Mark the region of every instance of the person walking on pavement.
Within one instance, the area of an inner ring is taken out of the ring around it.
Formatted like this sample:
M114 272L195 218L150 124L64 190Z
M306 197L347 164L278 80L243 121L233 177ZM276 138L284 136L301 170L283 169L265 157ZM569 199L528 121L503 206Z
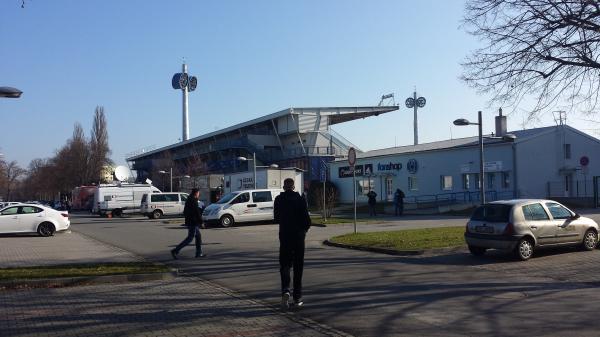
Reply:
M202 223L201 209L199 207L199 200L200 194L198 188L191 189L190 195L187 199L184 208L185 223L188 228L188 236L175 248L171 252L173 259L177 259L179 252L195 238L196 253L195 257L203 257L207 256L202 251L202 246L201 235L199 227Z
M281 283L282 299L281 305L283 309L289 309L291 304L299 308L304 304L302 298L302 277L304 261L305 243L305 236L311 225L311 221L304 198L298 193L294 191L294 180L290 178L284 180L284 192L275 198L274 205L274 216L275 222L279 224L279 237L280 245L279 256ZM293 303L290 303L290 268L293 268Z
M395 215L399 216L403 215L404 201L405 195L403 191L399 189L397 189L394 195Z
M372 190L367 194L368 199L369 211L369 215L372 216L376 216L376 201L377 193Z

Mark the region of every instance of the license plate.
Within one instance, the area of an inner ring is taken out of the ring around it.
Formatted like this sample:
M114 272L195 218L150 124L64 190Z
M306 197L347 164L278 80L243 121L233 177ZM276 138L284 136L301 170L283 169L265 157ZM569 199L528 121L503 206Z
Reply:
M494 232L494 228L493 227L481 226L476 226L475 230L479 233L492 233Z

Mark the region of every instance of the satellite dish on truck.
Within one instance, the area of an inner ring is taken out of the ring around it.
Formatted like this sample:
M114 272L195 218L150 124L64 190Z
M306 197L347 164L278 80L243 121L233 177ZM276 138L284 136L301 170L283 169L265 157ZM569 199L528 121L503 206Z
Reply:
M128 167L122 166L118 166L115 168L114 175L117 181L123 182L128 180L130 176L130 172Z

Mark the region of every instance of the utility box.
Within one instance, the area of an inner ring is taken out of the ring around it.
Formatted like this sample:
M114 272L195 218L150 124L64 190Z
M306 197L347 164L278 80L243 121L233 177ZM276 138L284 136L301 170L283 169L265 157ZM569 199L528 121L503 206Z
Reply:
M295 168L286 168L282 169L274 168L258 168L256 174L256 189L276 189L283 188L283 183L285 179L290 178L294 179L296 190L300 193L302 193L303 183L303 170ZM233 191L253 189L255 188L254 181L254 171L248 171L246 172L237 173L226 175L224 177L224 190L226 194Z

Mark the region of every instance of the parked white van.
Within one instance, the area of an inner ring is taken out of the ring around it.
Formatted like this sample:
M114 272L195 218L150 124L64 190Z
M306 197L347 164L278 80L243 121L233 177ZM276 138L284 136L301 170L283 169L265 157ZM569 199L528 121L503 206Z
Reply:
M149 193L143 195L141 203L141 213L152 219L157 219L163 216L174 215L183 215L185 203L188 197L187 193Z
M141 200L144 194L158 193L162 192L159 189L151 185L145 184L123 184L102 184L95 190L93 207L92 212L103 216L110 213L113 216L119 216L125 213L129 213L140 212Z
M218 201L206 207L203 213L203 221L207 223L217 223L224 227L228 227L237 222L271 221L274 219L273 210L274 198L284 191L281 189L258 189L256 190L248 190L236 191L226 194Z

